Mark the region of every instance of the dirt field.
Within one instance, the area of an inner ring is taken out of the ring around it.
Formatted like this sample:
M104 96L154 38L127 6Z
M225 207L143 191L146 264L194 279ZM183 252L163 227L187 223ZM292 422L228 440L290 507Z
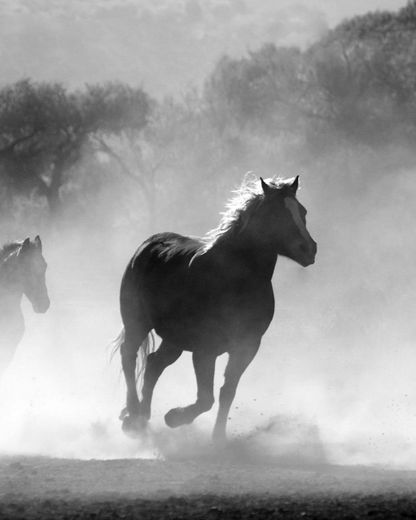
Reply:
M230 518L311 518L349 518L416 518L416 472L386 470L361 467L318 466L296 467L273 463L240 463L235 460L214 460L200 459L171 461L131 459L108 461L89 461L25 457L2 457L0 461L0 518L42 519L155 518L207 518L212 520Z

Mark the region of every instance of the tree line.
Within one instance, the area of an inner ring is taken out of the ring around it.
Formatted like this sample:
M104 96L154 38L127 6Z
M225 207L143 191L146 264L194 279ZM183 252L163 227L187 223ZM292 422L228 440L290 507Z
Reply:
M73 204L78 208L82 197L90 194L84 212L90 211L98 188L103 184L122 183L125 197L131 197L131 209L140 201L150 221L157 219L156 200L167 210L183 203L185 185L187 196L199 196L221 190L230 180L237 180L247 170L258 166L271 173L290 173L301 167L318 171L323 162L336 159L342 166L337 175L346 176L351 168L351 158L346 160L345 150L352 152L353 168L360 168L360 162L382 167L386 149L395 168L413 163L416 124L416 0L396 12L376 12L346 20L305 50L268 44L242 58L222 57L206 80L202 89L191 89L180 98L167 98L158 102L142 88L119 83L89 85L73 92L59 83L37 82L26 79L0 88L0 163L1 213L12 212L15 198L37 200L50 221L58 221L62 209ZM183 207L185 218L195 218L191 207ZM404 153L391 154L392 146Z

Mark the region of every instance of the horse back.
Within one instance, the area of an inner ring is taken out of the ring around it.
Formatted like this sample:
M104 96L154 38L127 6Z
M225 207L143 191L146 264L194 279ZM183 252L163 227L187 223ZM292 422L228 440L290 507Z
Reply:
M120 297L123 312L123 305L133 305L150 308L157 304L158 300L163 300L168 305L174 297L178 297L178 288L186 281L190 262L195 253L201 245L200 240L173 233L161 233L152 236L142 243L136 251L128 264L122 279Z

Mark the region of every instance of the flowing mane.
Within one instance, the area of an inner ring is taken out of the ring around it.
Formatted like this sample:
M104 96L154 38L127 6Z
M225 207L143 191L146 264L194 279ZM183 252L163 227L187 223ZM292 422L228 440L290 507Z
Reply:
M226 205L225 211L221 213L221 219L217 227L207 232L202 239L202 244L196 256L202 255L212 248L215 244L231 234L238 232L241 228L250 218L264 199L264 195L259 178L250 175L245 178L240 186L232 192L233 196L228 201ZM291 184L289 180L278 177L264 179L270 187L279 190Z
M0 261L2 261L19 248L22 244L23 243L19 241L15 241L13 242L9 242L4 244L0 250Z

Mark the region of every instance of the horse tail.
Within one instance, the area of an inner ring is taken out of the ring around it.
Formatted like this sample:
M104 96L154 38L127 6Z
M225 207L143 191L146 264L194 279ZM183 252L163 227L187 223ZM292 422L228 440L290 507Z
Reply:
M110 360L111 362L115 355L120 349L122 344L123 344L125 336L125 329L123 328L117 337L111 342L109 346L113 347L112 348L110 356Z
M156 348L156 343L154 335L152 331L150 331L142 343L139 348L138 357L136 364L136 383L140 392L142 388L144 380L144 374L147 362L147 359L150 354L155 352ZM113 340L112 344L113 350L112 348L111 360L120 349L125 339L125 329L123 328L117 337Z
M155 352L156 348L156 343L154 335L152 331L150 331L140 346L138 355L138 359L136 365L136 384L140 393L142 389L144 381L144 376L145 370L147 363L147 359L149 355Z

